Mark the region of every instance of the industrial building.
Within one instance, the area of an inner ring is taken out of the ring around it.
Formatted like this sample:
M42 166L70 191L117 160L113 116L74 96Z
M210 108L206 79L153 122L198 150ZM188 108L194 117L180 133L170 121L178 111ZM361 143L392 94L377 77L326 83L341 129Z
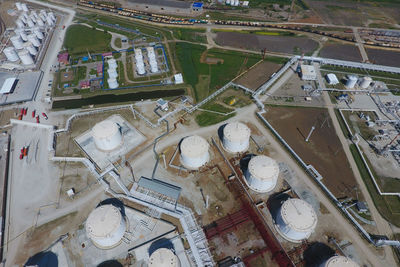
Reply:
M172 250L165 248L159 248L151 254L148 265L152 267L179 267L181 266L179 258L176 256Z
M315 67L311 65L301 65L301 78L304 80L315 80L317 79L317 75L315 69Z
M181 73L176 74L174 76L175 84L181 84L185 81L183 81L183 77Z
M203 138L199 136L195 135L194 136L190 136L183 139L180 145L181 161L182 165L188 169L194 170L199 168L207 163L210 157L209 152L209 145L207 141Z
M336 75L332 73L330 73L326 75L326 79L329 85L335 85L339 83L339 81Z
M229 123L224 127L223 132L223 146L226 151L233 153L237 153L244 152L248 149L249 145L250 133L250 129L244 124L240 122L232 122L234 123Z
M123 141L122 134L118 124L110 120L105 120L96 124L91 130L92 136L96 146L99 150L106 151L110 151L115 149L122 145Z
M127 224L126 220L119 209L112 205L109 204L98 207L91 212L86 222L85 226L87 235L96 247L103 249L109 249L114 247L118 245L121 241L125 233L127 228Z
M275 160L267 156L263 155L258 155L260 156L255 156L251 158L245 171L245 179L250 189L260 193L264 193L272 191L275 187L278 179L279 173L279 166Z
M17 79L15 78L7 78L3 84L0 90L0 94L8 94L13 92L17 83Z
M280 208L279 212L277 214L275 224L277 230L283 238L289 241L294 242L300 242L305 239L308 239L315 229L317 224L318 219L316 214L314 210L310 204L303 200L294 198L289 198L288 200L284 201Z

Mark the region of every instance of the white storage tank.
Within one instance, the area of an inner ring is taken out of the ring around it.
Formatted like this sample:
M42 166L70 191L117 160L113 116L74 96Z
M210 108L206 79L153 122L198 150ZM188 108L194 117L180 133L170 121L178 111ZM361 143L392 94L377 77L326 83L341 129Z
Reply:
M35 24L37 21L35 17L36 16L30 15L29 17Z
M35 10L32 10L31 12L31 16L35 17L35 19L38 19L38 16Z
M22 49L23 47L23 41L20 36L21 35L15 35L11 37L10 40L13 45L16 49Z
M183 166L187 168L192 170L197 169L207 163L209 159L209 145L207 141L203 138L197 135L193 135L183 139L180 145L181 158L181 162Z
M322 267L359 267L359 265L350 259L346 257L342 256L334 256L330 258L325 263L320 266Z
M17 27L20 28L24 28L25 26L25 25L21 19L17 19L16 22Z
M118 77L118 75L116 71L116 69L108 69L107 71L109 78L114 78L114 79Z
M43 27L45 25L42 19L41 18L37 18L37 22L38 26Z
M279 166L275 160L267 156L263 155L259 155L251 158L245 171L245 178L249 187L253 190L257 192L263 193L268 192L274 189L277 183L278 178L279 174Z
M25 25L27 21L26 19L23 15L20 15L19 18Z
M239 4L239 0L234 0L234 6L238 6Z
M36 47L39 47L40 46L40 42L38 38L37 38L35 34L29 34L27 37L30 42Z
M32 57L28 51L24 49L24 50L19 51L18 54L19 58L20 58L23 65L30 65L34 64L33 58Z
M107 62L110 69L115 69L117 68L117 64L115 59L111 58L113 59L109 59Z
M31 55L36 56L38 53L37 49L34 47L32 43L28 41L29 42L25 42L24 45L25 48Z
M110 89L115 89L119 87L119 86L118 82L116 78L110 78L108 79L107 80L108 84Z
M33 30L34 33L39 40L40 40L44 39L44 35L43 34L40 30L39 27L35 27Z
M362 89L366 89L370 86L372 82L372 78L368 76L364 77L361 79L360 86Z
M29 11L27 6L26 3L21 3L22 10L25 12L28 12Z
M48 26L53 26L54 24L53 20L48 16L46 18L46 22Z
M353 89L356 84L358 79L357 80L357 76L353 75L348 75L347 79L346 86L348 89Z
M295 243L300 242L305 239L309 238L314 231L316 227L317 223L317 216L314 210L310 204L303 200L295 198L290 198L283 203L277 215L276 220L276 228L283 238L287 240Z
M138 48L134 50L135 52L135 54L136 66L138 74L141 75L145 74L145 69L144 65L142 52L140 48L139 50Z
M20 34L22 40L26 42L27 40L28 42L27 33L26 35L25 31L22 31L18 34Z
M28 17L26 24L27 22L28 27L32 28L33 27L35 26L34 22L29 18Z
M41 12L39 15L39 17L43 22L44 24L47 20L47 16Z
M55 17L53 12L49 12L48 15L53 21L54 23L56 21L56 17Z
M226 2L226 5L231 5L231 0L226 0L225 4Z
M174 254L174 252L169 249L165 248L160 248L156 250L155 250L150 256L148 265L154 267L179 267L181 266L179 258Z
M8 61L14 62L19 60L19 58L17 54L17 52L16 52L14 47L6 47L3 51L3 52L5 55Z
M249 146L250 130L246 125L240 122L232 122L234 123L229 123L224 127L223 132L223 146L228 152L235 153L243 152L247 150Z
M22 7L20 2L16 2L15 5L18 11L22 11Z
M91 133L97 148L102 151L111 151L117 148L122 145L123 141L122 134L120 130L120 126L114 122L110 120L105 120L98 123L92 128Z
M93 210L89 215L85 225L87 235L91 240L96 247L103 249L109 249L119 245L126 231L127 227L127 223L124 217L119 209L112 205L102 205Z

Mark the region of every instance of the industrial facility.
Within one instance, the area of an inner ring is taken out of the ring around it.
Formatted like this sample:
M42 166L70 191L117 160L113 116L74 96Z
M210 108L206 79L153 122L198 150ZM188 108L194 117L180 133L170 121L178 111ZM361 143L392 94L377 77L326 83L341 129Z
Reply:
M108 65L107 74L108 72L108 77L107 82L110 89L115 89L119 87L118 80L117 81L118 76L117 69L117 63L115 59L113 58L112 58L107 61Z
M110 151L115 149L122 145L123 139L120 127L114 122L109 120L105 120L96 124L91 130L94 141L96 146L99 150L106 151Z
M152 267L179 267L181 266L179 258L174 254L174 252L169 249L165 248L159 248L151 254L148 265Z
M236 122L232 123L229 123L224 127L223 132L223 146L228 152L235 153L239 153L244 152L248 149L249 145L249 141L251 133L249 128L244 124L240 122Z
M246 170L244 175L247 183L250 189L260 193L264 193L272 191L275 187L277 183L279 174L279 167L276 161L268 156L263 155L259 155L251 158L249 162Z
M359 265L350 259L346 257L342 256L333 256L321 266L328 267L359 267Z
M184 167L188 169L193 170L197 169L206 164L210 158L209 149L209 145L207 141L202 137L195 135L184 138L181 142L180 145L181 158L181 162Z

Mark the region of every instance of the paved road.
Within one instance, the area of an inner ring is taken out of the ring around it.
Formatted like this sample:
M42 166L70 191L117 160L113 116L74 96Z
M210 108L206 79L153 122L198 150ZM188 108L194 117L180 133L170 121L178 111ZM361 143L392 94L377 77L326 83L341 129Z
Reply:
M364 63L369 61L368 56L364 47L362 38L360 37L359 32L357 27L352 27L352 28L356 42L357 47L358 47Z

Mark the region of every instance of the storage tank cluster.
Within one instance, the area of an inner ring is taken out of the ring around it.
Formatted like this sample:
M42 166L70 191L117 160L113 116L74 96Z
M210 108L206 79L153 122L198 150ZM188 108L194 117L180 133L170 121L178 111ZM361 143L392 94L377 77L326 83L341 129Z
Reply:
M239 6L239 0L226 0L225 4L228 5L235 6Z
M91 132L96 148L102 151L111 151L121 146L123 142L123 137L120 128L118 124L110 120L105 120L98 123L92 128Z
M314 210L310 204L303 200L295 198L289 198L288 200L284 201L279 210L276 217L276 230L280 233L282 237L289 241L297 243L305 239L308 239L315 229L318 221L317 216Z
M276 161L268 156L263 155L259 155L251 158L245 171L245 178L248 185L252 190L260 193L264 193L272 191L275 187L277 183L279 174L279 167Z
M150 255L148 266L158 267L180 267L181 265L180 261L176 254L171 250L166 248L160 248L156 250Z
M154 73L158 71L158 66L154 49L154 47L148 47L146 48L149 61L150 66L150 70L153 74Z
M244 124L240 122L232 122L234 123L229 123L224 127L223 132L223 146L226 151L233 153L239 153L244 152L249 148L250 129Z
M209 145L207 141L203 138L197 135L193 135L183 139L180 145L181 161L182 165L188 169L194 170L199 168L207 163L210 157L209 152Z
M142 50L139 48L135 48L137 49L134 49L136 65L137 71L139 75L141 75L145 74L145 69L143 59Z
M124 217L119 209L112 205L102 205L93 210L89 215L86 221L85 225L86 233L96 247L103 249L109 249L114 247L120 244L125 233L127 229L127 222L125 217Z
M355 262L348 258L344 256L337 256L337 255L328 259L327 261L320 265L320 267L359 267L359 265Z
M117 64L115 59L113 58L107 61L109 67L107 70L107 72L109 77L107 80L108 84L110 89L114 89L119 87L119 85L117 79L118 75L117 70Z

